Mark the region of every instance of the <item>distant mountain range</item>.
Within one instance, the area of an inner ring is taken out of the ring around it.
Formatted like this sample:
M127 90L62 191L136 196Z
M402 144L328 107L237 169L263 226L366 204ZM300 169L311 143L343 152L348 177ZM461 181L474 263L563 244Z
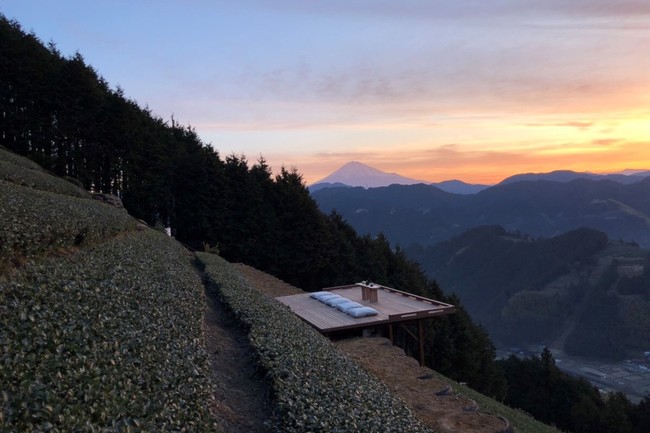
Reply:
M468 231L450 240L426 247L412 246L405 252L421 264L428 275L436 280L446 292L457 294L474 319L486 326L494 340L502 346L546 345L564 350L568 353L588 357L620 359L650 349L650 322L645 318L650 317L650 251L631 244L609 241L604 233L589 229L574 230L553 238L539 239L520 233L509 232L498 226L482 226Z
M392 243L405 247L414 243L431 245L458 235L471 228L483 225L500 225L511 231L518 230L536 237L552 237L580 227L588 227L602 231L611 238L635 242L650 248L650 176L642 180L627 185L609 180L578 179L564 183L545 180L513 182L495 186L472 195L451 194L431 185L395 185L379 188L326 188L311 193L323 212L328 213L335 209L361 234L383 232Z
M347 163L333 173L309 186L309 191L314 192L324 188L343 187L357 187L372 188L388 186L395 184L400 185L426 184L434 186L446 192L457 194L475 194L492 186L491 185L481 184L471 184L455 179L434 183L410 178L394 173L387 173L357 161ZM604 174L595 174L587 172L576 172L568 170L558 170L547 173L526 173L514 175L503 180L497 185L501 185L525 181L536 181L541 180L566 183L577 179L600 180L609 180L624 184L635 183L650 176L650 170L626 170L620 173Z
M490 185L468 184L459 180L449 180L438 183L432 183L405 177L395 173L387 173L374 168L359 162L353 161L346 164L328 176L309 186L309 191L314 192L325 188L340 187L355 187L372 188L388 186L395 184L399 185L430 184L436 186L444 191L456 194L474 194L489 187Z

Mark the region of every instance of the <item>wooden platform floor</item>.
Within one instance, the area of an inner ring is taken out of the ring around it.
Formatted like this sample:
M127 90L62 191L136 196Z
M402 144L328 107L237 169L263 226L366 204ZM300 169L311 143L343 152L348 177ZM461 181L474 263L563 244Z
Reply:
M380 313L375 316L354 318L315 299L309 297L308 293L277 297L278 301L286 305L297 315L323 333L358 328L365 328L377 325L400 322L449 314L454 313L455 309L452 305L398 291L384 286L378 286L378 302L371 303L362 299L362 291L360 286L351 285L324 289L366 306L372 307Z

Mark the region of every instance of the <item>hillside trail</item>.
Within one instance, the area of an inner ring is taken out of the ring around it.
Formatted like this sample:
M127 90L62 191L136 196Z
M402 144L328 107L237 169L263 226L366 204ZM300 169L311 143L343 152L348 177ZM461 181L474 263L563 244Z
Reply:
M206 290L206 306L203 327L211 368L211 377L215 387L215 400L211 409L221 431L231 433L266 433L271 431L270 423L273 413L271 398L271 388L262 375L254 356L254 352L248 341L247 333L241 328L232 314L215 295Z
M453 433L503 433L512 431L510 423L503 418L482 411L476 402L466 397L457 395L447 383L437 379L433 371L425 367L421 367L415 359L406 355L403 350L392 345L387 338L353 338L336 341L335 345L370 373L381 380L397 395L402 398L418 417L436 432ZM270 275L244 264L234 264L238 273L257 289L271 297L284 296L305 293L300 289L292 286Z

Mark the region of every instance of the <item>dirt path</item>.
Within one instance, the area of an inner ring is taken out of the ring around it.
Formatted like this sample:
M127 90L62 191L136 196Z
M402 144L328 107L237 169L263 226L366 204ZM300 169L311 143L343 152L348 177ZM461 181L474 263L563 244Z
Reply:
M483 412L473 400L455 394L451 388L444 382L437 380L430 369L420 366L416 360L405 355L402 350L392 345L389 340L381 338L357 338L338 341L336 345L372 374L379 378L411 407L418 417L437 432L452 433L493 433L509 431L509 424L505 419ZM303 291L284 282L270 275L245 265L239 264L234 266L240 274L259 290L271 297L275 297L303 293Z
M206 292L207 304L203 326L212 368L212 379L216 386L215 403L212 409L221 431L232 433L265 433L271 431L265 423L271 419L272 409L270 398L270 388L259 371L253 356L253 351L248 342L247 335L218 299Z

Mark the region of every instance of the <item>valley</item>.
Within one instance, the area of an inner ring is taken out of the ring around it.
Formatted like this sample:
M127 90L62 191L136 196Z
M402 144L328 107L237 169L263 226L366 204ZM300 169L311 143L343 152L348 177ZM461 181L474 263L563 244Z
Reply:
M639 358L643 352L650 350L647 337L650 333L650 325L647 318L650 312L648 251L633 244L608 240L603 233L585 229L577 230L549 239L534 240L520 234L510 233L499 227L482 227L467 232L462 236L426 249L407 249L407 253L421 264L430 277L435 278L444 289L459 296L473 317L487 328L498 347L546 346L565 351L570 355L593 359L623 360L631 357Z
M650 358L642 359L618 361L602 361L568 355L562 349L552 348L550 350L555 360L557 367L568 374L586 379L604 393L623 392L632 402L637 403L650 393ZM539 348L531 345L524 348L503 348L497 349L497 357L504 359L512 355L519 357L525 357L539 354Z

